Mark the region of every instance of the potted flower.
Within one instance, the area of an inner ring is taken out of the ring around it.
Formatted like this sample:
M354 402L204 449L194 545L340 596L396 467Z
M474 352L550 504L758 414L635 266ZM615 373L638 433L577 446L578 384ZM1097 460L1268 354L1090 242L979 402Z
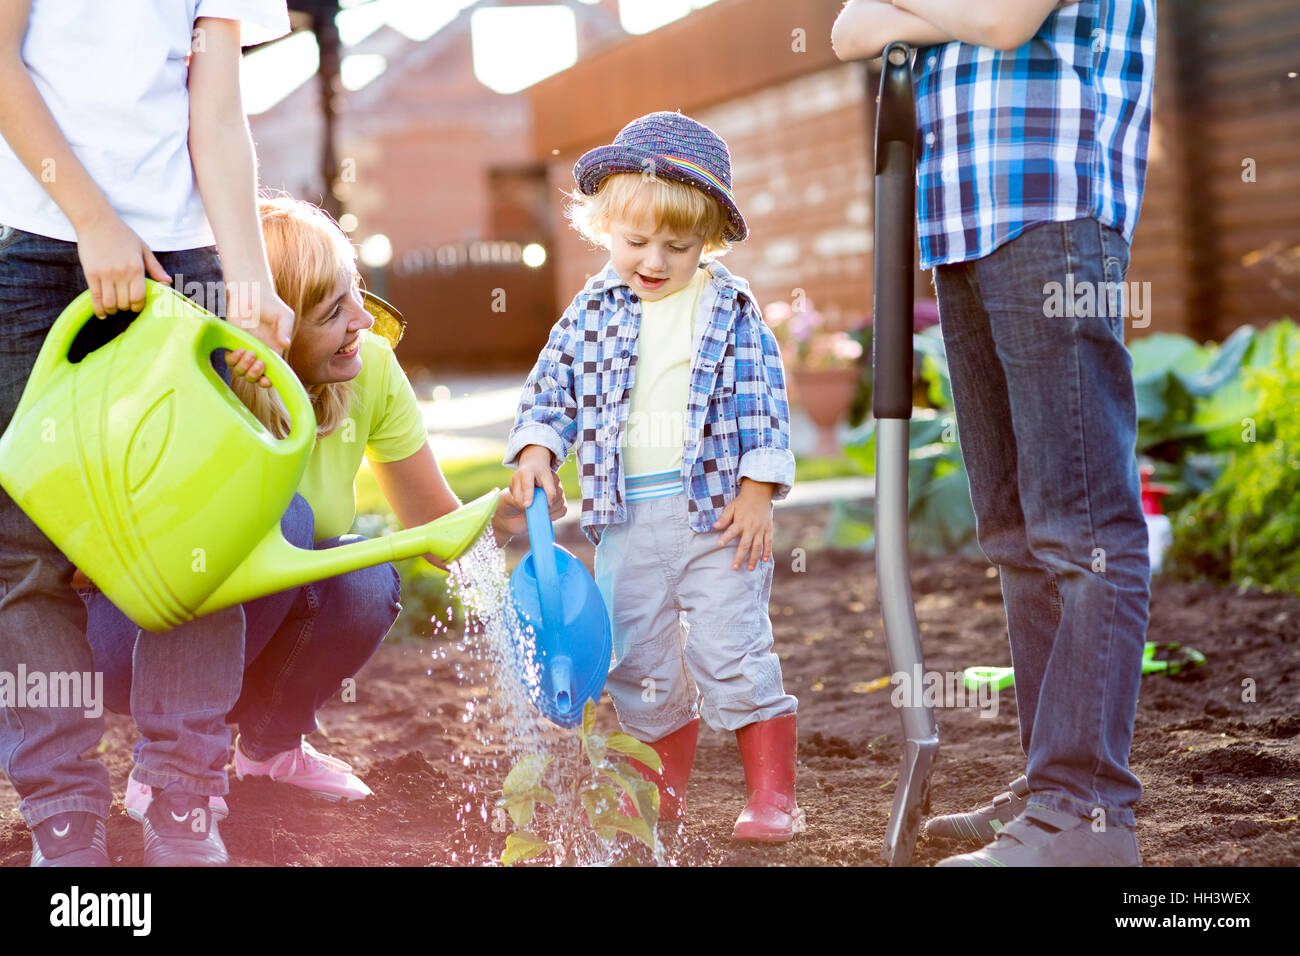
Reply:
M849 331L831 327L824 315L816 310L807 298L796 298L794 305L784 302L775 302L764 308L764 315L779 343L788 372L787 379L792 400L798 403L817 427L816 454L820 456L838 456L840 449L835 437L835 426L845 418L861 383L863 346Z

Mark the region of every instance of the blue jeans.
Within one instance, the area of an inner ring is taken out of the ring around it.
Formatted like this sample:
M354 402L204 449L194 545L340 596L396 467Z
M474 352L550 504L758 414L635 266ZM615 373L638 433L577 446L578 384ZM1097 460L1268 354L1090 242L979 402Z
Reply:
M1051 808L1095 819L1094 808L1102 808L1107 822L1131 827L1142 785L1128 767L1148 616L1149 562L1136 455L1136 401L1122 315L1047 316L1047 283L1090 283L1099 291L1125 280L1129 248L1121 235L1090 218L1035 226L982 259L937 267L934 275L953 390L960 445L969 476L980 547L1000 571L1015 678L1015 689L1029 784L1038 801Z
M208 795L225 793L229 738L225 717L238 696L242 671L244 616L238 606L194 621L165 634L143 634L134 652L135 683L140 692L132 713L152 742L144 757L150 769L141 775L142 783L162 787L174 784L187 791ZM94 660L85 635L86 609L71 587L72 565L4 491L0 489L0 671L16 674L21 665L28 673L91 672ZM0 766L21 797L20 810L30 828L64 811L83 811L106 817L112 801L107 772L100 761L79 756L97 745L103 731L103 714L87 717L82 707L6 707L0 714ZM0 226L0 428L7 428L48 331L67 304L87 287L74 244ZM221 266L214 248L154 253L170 275L206 292L222 279ZM119 314L87 327L103 341L124 327L129 314ZM211 310L220 303L199 301Z
M242 749L256 760L299 747L303 736L315 731L317 710L370 659L400 612L400 579L391 563L369 567L248 602L243 607L246 629L242 690L227 719L240 727ZM96 667L105 674L105 704L114 711L134 710L141 691L132 681L132 651L139 655L137 627L98 590L86 594L89 619L87 631ZM337 547L361 540L358 535L348 535L314 544L314 517L306 500L296 494L281 521L281 531L290 543L304 549ZM146 742L138 752L137 765L146 759L152 743L148 729L141 727Z

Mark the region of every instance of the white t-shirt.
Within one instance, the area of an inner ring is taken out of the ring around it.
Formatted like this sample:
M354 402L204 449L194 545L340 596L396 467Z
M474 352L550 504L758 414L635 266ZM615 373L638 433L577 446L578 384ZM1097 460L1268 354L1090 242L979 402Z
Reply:
M674 493L681 491L680 477L693 352L693 327L699 300L710 274L703 269L697 269L690 282L680 290L656 301L641 301L642 316L638 335L637 360L622 451L625 476L629 479L652 475L665 478L664 484L675 484ZM647 488L638 481L637 495L628 489L627 500L637 500ZM668 472L675 476L674 481L667 481ZM658 489L660 482L646 483Z
M271 40L290 32L286 0L33 0L21 56L37 88L72 149L122 219L154 250L171 251L213 245L214 239L196 186L188 148L189 113L187 60L195 20L202 17L240 20L242 45ZM0 137L0 224L68 242L77 240L73 226L42 186Z

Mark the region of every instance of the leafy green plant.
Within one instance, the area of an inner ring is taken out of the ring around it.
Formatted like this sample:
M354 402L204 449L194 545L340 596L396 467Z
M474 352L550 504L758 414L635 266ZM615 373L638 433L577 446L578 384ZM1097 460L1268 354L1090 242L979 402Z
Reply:
M1231 462L1236 476L1244 467L1241 435L1246 421L1280 416L1279 409L1297 405L1276 371L1300 363L1300 328L1285 318L1260 331L1246 325L1220 343L1198 344L1186 336L1157 333L1131 344L1138 417L1137 452L1155 464L1154 480L1172 488L1165 507L1172 513L1214 487ZM916 407L910 428L909 508L911 543L917 551L978 554L967 477L955 438L952 389L943 342L935 327L913 336L926 401L934 411ZM826 537L832 547L874 549L874 503L836 503ZM1227 577L1227 544L1188 517L1181 528L1184 572L1193 567ZM854 432L844 451L868 474L874 474L875 424L870 420ZM1190 558L1197 545L1187 535L1207 537L1207 552L1199 560ZM1175 543L1181 527L1175 522ZM1281 580L1273 570L1269 580Z
M1253 397L1252 407L1240 406L1232 413L1249 412L1234 423L1235 448L1227 453L1227 466L1209 491L1191 501L1172 517L1173 543L1166 556L1168 573L1179 576L1230 579L1242 584L1300 593L1300 421L1293 411L1300 406L1300 336L1279 334L1268 354L1268 365L1248 368L1244 375L1244 391Z
M957 441L953 400L946 356L938 325L913 336L914 350L920 361L920 381L931 408L915 407L909 425L909 541L915 551L928 554L959 553L974 557L981 555L975 535L975 520L966 472ZM873 502L835 502L827 532L827 544L834 547L874 550L875 507ZM875 475L876 422L871 419L853 431L845 445L845 452L867 475Z
M552 852L567 863L575 862L574 844L585 828L607 843L622 831L653 850L659 809L659 793L655 784L644 779L625 758L635 759L659 772L663 764L654 749L625 733L595 734L595 703L588 700L577 736L577 752L556 758L549 754L525 754L515 763L504 781L502 797L496 805L506 811L516 830L508 835L501 862L507 866ZM640 815L624 814L621 806L625 795ZM547 822L538 819L538 805L551 808Z
M1198 344L1185 336L1157 333L1130 344L1138 412L1138 451L1155 465L1154 480L1172 488L1164 505L1173 512L1212 487L1240 444L1242 421L1259 413L1261 380L1250 375L1253 370L1266 369L1300 349L1300 329L1286 318L1260 330L1243 325L1221 343Z

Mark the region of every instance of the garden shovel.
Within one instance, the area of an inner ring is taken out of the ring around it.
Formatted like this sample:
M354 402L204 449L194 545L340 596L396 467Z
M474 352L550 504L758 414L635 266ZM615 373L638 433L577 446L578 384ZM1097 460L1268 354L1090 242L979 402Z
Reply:
M876 422L876 558L878 591L892 673L923 674L924 667L910 582L908 502L909 439L912 399L915 196L915 109L911 68L912 49L901 42L886 47L877 109L875 147L873 411ZM940 743L933 712L919 694L900 708L904 740L904 750L882 855L889 865L904 865L910 861L923 812L928 811L930 775Z
M516 647L516 668L533 704L552 722L569 729L581 723L585 702L599 698L611 665L612 641L610 620L596 582L578 558L555 542L546 494L537 488L526 516L531 549L518 564L510 578L511 591L520 617L519 638L526 643L531 630L532 645Z

